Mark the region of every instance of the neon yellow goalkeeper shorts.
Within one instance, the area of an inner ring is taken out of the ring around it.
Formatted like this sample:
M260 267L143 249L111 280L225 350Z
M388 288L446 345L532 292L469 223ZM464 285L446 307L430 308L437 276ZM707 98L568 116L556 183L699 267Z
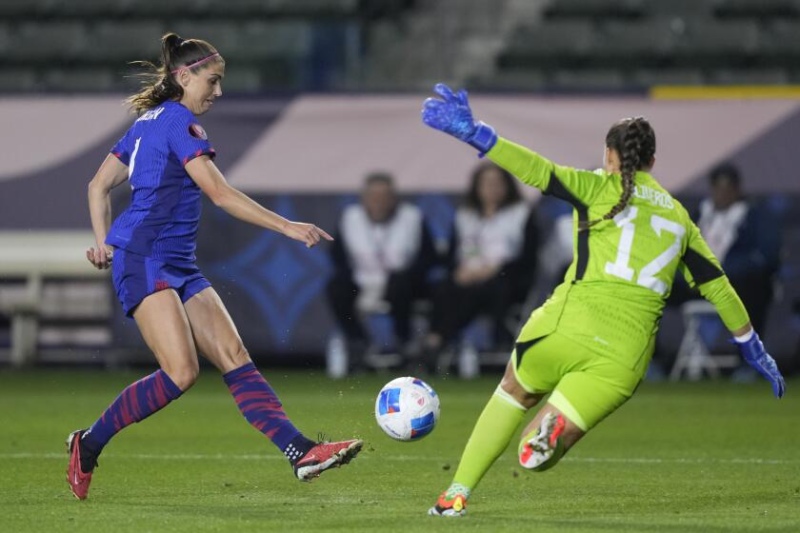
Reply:
M518 343L511 356L516 377L521 386L531 393L552 393L548 401L581 429L587 431L613 412L631 397L643 376L610 359L597 354L556 331L536 341ZM524 349L524 353L517 352Z

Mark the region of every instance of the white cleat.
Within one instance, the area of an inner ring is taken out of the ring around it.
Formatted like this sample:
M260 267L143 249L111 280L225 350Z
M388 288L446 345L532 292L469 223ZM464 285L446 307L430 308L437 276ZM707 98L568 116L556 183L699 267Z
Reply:
M545 415L541 421L539 429L530 433L523 439L523 443L519 451L519 461L521 466L527 469L534 469L540 466L551 458L557 449L558 443L558 439L564 431L565 425L565 421L562 415L551 412Z

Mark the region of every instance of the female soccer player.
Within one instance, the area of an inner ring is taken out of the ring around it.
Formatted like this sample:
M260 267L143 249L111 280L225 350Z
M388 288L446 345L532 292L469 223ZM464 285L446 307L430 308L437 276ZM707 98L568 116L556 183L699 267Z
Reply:
M284 452L299 480L310 480L329 468L349 462L362 448L362 440L317 443L307 438L289 421L275 392L254 366L222 301L195 264L196 235L201 206L201 192L235 218L281 233L310 247L331 236L312 224L289 221L266 209L229 185L213 162L214 151L196 117L208 111L220 95L225 62L215 48L203 40L185 39L171 32L162 37L162 62L143 89L126 100L140 116L114 147L89 184L88 201L97 246L87 250L87 259L98 269L112 268L112 281L125 313L135 320L144 339L158 361L160 369L127 387L90 428L73 432L66 440L70 459L66 478L75 497L86 499L97 458L111 438L124 427L148 417L182 395L197 381L199 352L218 368L244 417ZM111 224L109 192L128 178L133 192L129 207Z
M612 126L605 137L604 169L591 172L560 166L521 146L499 137L491 126L473 119L465 90L455 93L442 83L434 88L439 97L426 99L422 112L422 122L469 144L524 182L572 204L576 217L574 259L562 282L543 306L534 311L520 333L502 381L484 409L467 444L453 482L428 513L437 516L463 516L468 498L482 477L507 446L525 413L549 393L548 400L524 431L518 448L520 466L537 472L550 468L589 430L629 399L641 380L653 352L655 335L663 307L678 269L712 302L736 341L745 360L771 382L775 396L782 397L786 385L774 360L767 354L737 294L682 205L669 195L650 174L656 149L655 134L649 123L641 117L623 119Z

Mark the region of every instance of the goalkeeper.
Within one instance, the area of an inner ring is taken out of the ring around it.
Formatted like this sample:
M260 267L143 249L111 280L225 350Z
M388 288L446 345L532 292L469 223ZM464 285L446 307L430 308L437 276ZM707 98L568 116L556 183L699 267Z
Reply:
M434 88L439 97L426 99L422 112L423 123L465 142L527 184L570 203L574 209L574 257L563 282L542 306L534 311L521 330L503 378L476 423L450 487L443 493L428 514L440 516L464 516L471 492L507 446L526 412L549 394L549 398L524 431L519 446L519 463L528 470L541 471L551 468L586 433L630 398L644 375L653 352L655 335L665 302L678 270L713 304L738 345L743 358L770 382L776 398L784 395L784 378L752 327L746 311L716 259L682 205L663 189L650 173L655 162L656 142L652 127L643 117L627 118L613 124L606 135L603 168L593 172L561 166L496 134L492 127L474 119L464 89L456 93L441 83Z

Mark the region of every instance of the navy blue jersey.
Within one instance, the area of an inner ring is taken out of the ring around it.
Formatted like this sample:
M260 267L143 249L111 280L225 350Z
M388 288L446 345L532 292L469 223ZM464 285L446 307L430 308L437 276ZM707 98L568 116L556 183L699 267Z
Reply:
M132 193L130 206L113 222L106 240L107 244L178 266L195 263L196 236L201 208L201 191L183 167L191 160L201 155L213 157L215 153L207 139L206 133L189 110L178 102L168 101L149 110L139 117L112 149L112 153L127 166Z

